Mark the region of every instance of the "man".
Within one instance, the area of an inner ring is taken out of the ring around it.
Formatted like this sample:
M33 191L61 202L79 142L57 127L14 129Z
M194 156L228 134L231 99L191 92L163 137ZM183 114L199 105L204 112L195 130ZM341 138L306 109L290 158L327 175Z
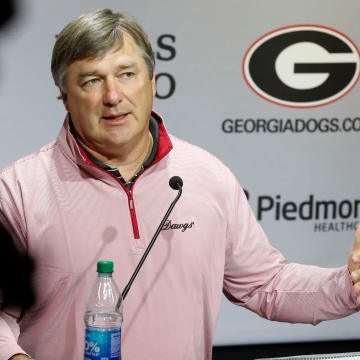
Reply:
M37 152L3 169L0 174L1 221L13 232L19 244L35 257L37 264L36 282L38 290L38 302L30 312L21 314L13 310L4 310L0 327L0 359L28 359L26 353L39 360L52 359L79 360L83 355L85 297L94 278L95 264L100 258L115 261L114 277L121 290L128 281L163 215L176 194L167 184L172 175L181 176L184 182L183 195L170 217L173 227L165 227L124 302L124 321L122 329L122 354L124 359L211 359L212 341L223 292L231 301L270 319L282 321L315 323L348 315L356 311L357 283L354 288L349 273L356 282L360 273L354 256L360 256L360 234L359 230L347 265L338 269L328 269L289 263L271 246L252 213L242 189L230 171L215 158L203 150L167 134L162 118L151 109L155 92L154 57L146 36L134 19L106 10L99 10L84 15L70 23L58 36L53 52L52 70L55 83L59 86L68 115L57 139Z

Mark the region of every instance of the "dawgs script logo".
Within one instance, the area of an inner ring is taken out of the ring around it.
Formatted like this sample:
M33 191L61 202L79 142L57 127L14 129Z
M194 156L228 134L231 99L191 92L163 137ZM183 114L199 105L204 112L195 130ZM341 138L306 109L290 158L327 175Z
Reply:
M298 108L307 108L323 106L339 99L347 94L355 85L359 77L360 54L358 48L348 37L336 30L327 27L314 25L297 25L278 29L263 36L259 39L248 49L243 62L243 74L247 83L256 94L273 103L284 106Z
M194 222L188 223L173 224L171 220L167 220L164 225L162 229L163 230L178 229L184 232L188 229L192 228L195 224Z

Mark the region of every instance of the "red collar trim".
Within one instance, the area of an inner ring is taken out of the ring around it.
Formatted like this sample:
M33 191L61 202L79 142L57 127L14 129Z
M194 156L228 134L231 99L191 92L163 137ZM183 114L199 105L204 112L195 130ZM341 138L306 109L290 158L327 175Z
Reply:
M159 114L154 111L152 111L151 115L155 118L158 123L159 127L159 138L157 152L153 162L150 166L158 162L159 161L169 153L173 147L172 143L166 129L162 118Z
M159 138L158 143L157 152L153 161L150 167L158 162L168 154L172 150L173 146L164 124L162 117L154 111L152 111L151 114L156 120L158 122L159 130ZM77 148L78 148L82 157L87 164L94 166L95 164L90 160L85 152L82 147L77 144Z

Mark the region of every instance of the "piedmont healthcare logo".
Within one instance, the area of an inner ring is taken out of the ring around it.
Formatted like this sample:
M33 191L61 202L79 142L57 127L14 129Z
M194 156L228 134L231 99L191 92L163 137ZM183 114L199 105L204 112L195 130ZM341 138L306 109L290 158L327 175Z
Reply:
M338 200L332 199L317 198L314 194L310 194L299 201L285 199L280 193L276 195L258 195L254 203L255 207L254 212L256 215L257 220L288 221L304 221L312 224L314 232L330 232L355 231L359 222L360 210L360 199L342 199ZM249 192L244 192L249 200L251 197Z
M247 83L254 92L266 100L279 105L296 108L305 108L318 107L334 102L347 94L355 85L359 78L360 58L359 50L350 38L338 31L325 26L311 25L295 25L278 29L266 34L257 40L248 50L243 61L243 74Z

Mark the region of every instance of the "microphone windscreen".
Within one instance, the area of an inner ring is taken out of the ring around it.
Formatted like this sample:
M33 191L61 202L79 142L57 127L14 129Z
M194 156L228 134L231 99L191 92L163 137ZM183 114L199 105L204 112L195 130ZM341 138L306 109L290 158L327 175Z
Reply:
M176 176L174 176L170 178L169 183L170 187L175 190L178 190L179 186L181 187L183 186L183 182L181 178L182 177Z

